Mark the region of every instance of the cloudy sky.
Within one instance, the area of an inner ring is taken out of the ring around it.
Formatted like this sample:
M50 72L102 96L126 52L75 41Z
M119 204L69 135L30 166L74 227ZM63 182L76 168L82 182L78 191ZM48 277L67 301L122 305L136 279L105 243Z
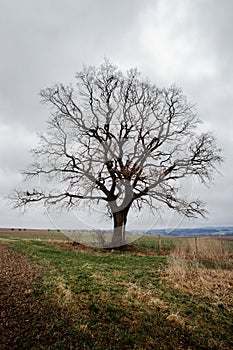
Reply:
M194 0L126 0L122 1L104 0L42 0L38 1L24 0L0 0L0 36L1 50L0 83L0 227L54 227L73 221L79 228L98 222L99 227L105 225L95 218L103 216L99 208L93 208L94 214L81 211L68 217L55 214L46 214L43 208L32 209L23 215L11 209L4 198L16 187L22 186L22 178L19 172L31 162L29 150L35 146L37 141L36 133L44 130L49 111L45 106L40 104L39 91L43 88L52 86L57 82L68 83L74 81L75 73L81 69L83 64L90 65L100 65L105 57L124 70L136 65L141 72L160 87L167 87L173 83L177 84L197 107L199 117L203 122L202 129L213 131L223 149L224 164L220 168L214 184L207 188L200 187L198 183L192 183L187 191L202 198L206 202L209 213L208 219L199 219L189 222L167 212L161 212L158 218L153 217L146 212L141 213L137 219L131 217L129 225L135 228L153 228L151 227L233 225L233 183L232 178L233 156L233 48L232 44L233 24L233 0Z

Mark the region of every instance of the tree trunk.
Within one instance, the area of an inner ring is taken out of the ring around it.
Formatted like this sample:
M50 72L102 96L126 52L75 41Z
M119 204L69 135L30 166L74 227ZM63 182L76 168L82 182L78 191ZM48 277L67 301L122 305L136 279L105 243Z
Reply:
M128 210L126 207L124 210L116 212L113 213L114 227L112 240L111 245L113 247L118 247L122 246L126 244L125 235L125 231L127 218Z

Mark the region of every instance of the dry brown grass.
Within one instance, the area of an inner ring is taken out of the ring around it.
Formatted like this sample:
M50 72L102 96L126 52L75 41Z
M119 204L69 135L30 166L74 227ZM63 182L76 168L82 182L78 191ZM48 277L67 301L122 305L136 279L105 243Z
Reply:
M129 282L127 286L125 295L124 296L124 300L131 301L135 304L139 303L143 303L149 306L153 306L153 307L158 309L167 310L168 306L159 296L155 295L155 294L154 290L150 289L145 289L134 283Z
M208 299L217 304L224 304L225 306L232 307L233 303L233 270L228 269L216 268L208 269L199 264L198 260L190 260L172 257L170 260L168 268L164 272L164 279L176 289L179 289L183 293L188 293L192 295L198 295Z
M68 286L63 282L62 281L58 281L57 284L57 286L54 292L54 297L57 296L56 300L61 301L64 303L70 303L72 301L72 297L73 297L72 293Z
M226 243L222 240L214 238L198 237L192 238L186 238L180 241L172 252L172 256L180 258L189 258L201 260L224 261L228 261L233 258L232 253Z

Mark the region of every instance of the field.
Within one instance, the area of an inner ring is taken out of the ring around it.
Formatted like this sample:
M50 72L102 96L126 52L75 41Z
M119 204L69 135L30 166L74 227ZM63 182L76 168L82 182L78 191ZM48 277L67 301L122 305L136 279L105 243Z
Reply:
M111 251L85 247L68 241L63 237L50 232L30 236L29 232L20 232L20 239L12 239L12 233L1 232L0 249L0 259L1 265L0 276L1 298L0 349L146 349L211 349L222 350L233 349L233 241L209 238L177 238L144 236L130 245L123 251L115 250Z

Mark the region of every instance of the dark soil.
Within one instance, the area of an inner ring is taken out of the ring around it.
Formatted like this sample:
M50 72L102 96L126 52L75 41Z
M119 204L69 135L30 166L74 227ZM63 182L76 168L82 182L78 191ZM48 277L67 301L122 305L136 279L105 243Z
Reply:
M32 281L38 276L40 272L38 267L29 262L27 258L9 250L6 245L0 244L0 312L1 316L0 321L0 349L17 349L26 344L25 338L34 337L39 337L39 333L34 334L33 324L37 323L40 313L41 306L39 301L34 297L33 292Z
M59 318L58 314L54 315L54 311L49 306L38 294L35 282L39 284L39 278L43 273L40 267L30 261L25 257L13 251L4 244L0 243L0 350L33 349L39 349L52 348L59 333L64 332L64 328L69 327L68 322L61 318L61 322L56 324L55 319Z

